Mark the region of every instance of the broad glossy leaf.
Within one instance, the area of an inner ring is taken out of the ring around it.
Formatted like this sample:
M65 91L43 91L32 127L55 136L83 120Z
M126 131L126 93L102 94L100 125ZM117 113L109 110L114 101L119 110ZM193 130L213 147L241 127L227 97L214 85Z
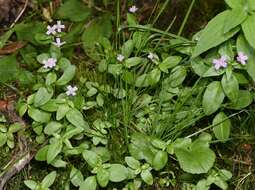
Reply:
M43 180L41 184L42 184L43 187L47 188L51 186L54 182L56 177L56 173L57 175L56 171L52 171L54 172L49 173Z
M243 35L239 35L237 39L236 45L238 53L239 52L244 52L248 57L247 63L246 65L246 69L251 78L255 81L255 50L252 48L244 37Z
M24 183L26 186L32 190L35 190L37 186L37 183L35 181L31 180L25 180Z
M39 107L45 104L51 99L53 95L53 91L52 89L48 90L47 88L43 87L41 87L36 93L34 99L34 105L35 107Z
M59 120L60 120L65 117L65 116L71 108L66 104L62 104L64 105L59 105L58 110L57 108L56 119Z
M97 175L96 178L97 176L97 181L101 187L106 187L108 185L110 177L110 175L109 171L103 168L100 168L98 172L97 171Z
M158 151L155 156L153 160L153 164L152 165L154 169L158 171L164 168L168 161L168 156L167 152L163 151Z
M215 127L213 129L214 134L217 139L219 140L223 140L223 141L228 139L230 134L231 124L230 119L224 114L226 113L221 112L217 114L213 120L213 124Z
M225 94L232 102L236 102L238 98L239 92L239 85L238 81L234 75L231 75L231 76L229 79L226 74L225 74L222 79L221 82L223 90Z
M238 97L240 97L237 100L237 102L231 104L229 108L231 109L240 110L248 106L252 103L253 100L252 95L248 90L240 90L239 93Z
M255 37L254 33L255 23L254 25L255 21L255 14L250 14L252 15L249 15L245 21L245 22L242 23L242 29L245 37L249 44L255 49Z
M74 167L73 166L70 174L70 179L72 184L76 187L80 186L81 184L84 180L83 176L80 170L79 170Z
M45 146L38 150L38 151L35 156L35 159L38 161L46 161L47 159L47 154L49 146L50 145L47 145Z
M58 122L54 121L49 122L47 125L46 125L44 129L44 133L48 135L52 135L58 133L61 128L62 128L62 124Z
M182 83L185 79L187 74L186 70L184 66L178 66L176 67L171 71L169 79L171 81L170 83L171 87L176 87L182 84Z
M154 69L149 73L147 75L149 85L153 86L157 84L159 81L161 77L161 71L157 68Z
M45 84L48 86L52 84L57 80L57 76L56 73L52 72L47 74Z
M125 160L128 166L133 169L135 170L140 168L140 162L134 158L132 157L125 157Z
M96 155L98 154L94 152L89 150L84 150L82 154L83 156L83 157L89 165L90 167L95 168L95 167L100 165L102 164L102 160L101 160L100 156Z
M45 123L49 122L50 118L51 118L51 114L41 110L33 108L34 107L30 107L28 110L28 115L34 120L38 122Z
M90 8L87 7L82 1L76 0L67 0L69 1L65 1L65 3L60 6L60 7L57 11L57 17L63 19L68 19L72 21L77 22L83 21L85 20L90 16L91 12Z
M129 58L125 60L124 65L125 67L130 68L139 64L143 61L143 58L139 57L131 57L133 58Z
M244 6L244 0L225 0L225 1L229 7L234 8L239 8Z
M162 63L159 64L159 67L161 71L168 73L168 69L172 69L173 68L177 65L179 64L182 59L182 57L178 56L170 56L166 58L165 58Z
M97 186L97 181L95 176L89 176L91 177L87 177L81 184L79 190L96 190Z
M127 177L128 172L126 167L120 164L111 164L110 168L108 170L110 174L110 181L115 182L120 182L126 179Z
M152 185L153 183L153 177L151 173L147 168L145 171L144 169L141 173L141 177L144 182L149 185Z
M247 13L244 9L243 7L237 8L239 7L235 8L231 10L226 18L224 28L224 33L228 32L232 29L243 23L247 17Z
M88 123L85 121L81 112L74 108L72 109L71 110L67 112L66 117L68 121L72 124L77 127L80 127L86 130L90 129L89 128Z
M204 94L202 104L204 111L206 115L210 115L215 112L219 109L223 101L225 96L223 90L219 81L213 81L215 82L211 82L207 87Z
M7 134L5 133L1 133L0 131L0 147L1 147L6 144L7 140Z
M121 54L126 58L130 57L130 56L132 53L134 48L134 44L133 40L129 40L125 42L121 48Z
M63 146L63 143L61 139L55 139L55 141L51 144L49 145L47 153L47 163L50 164L56 157L61 151Z
M49 101L40 107L40 109L41 109L48 112L55 112L59 109L57 108L61 105L58 104L56 99L50 99Z
M222 43L227 40L233 36L239 31L239 27L237 27L230 31L226 33L224 33L224 31L225 21L228 16L230 12L231 11L225 11L219 14L211 20L203 30L200 38L192 54L193 59L194 58L205 52L210 49Z
M65 85L72 80L75 74L76 68L74 65L71 65L67 67L64 71L63 75L56 81L56 85L63 86L61 85Z
M209 148L209 144L207 140L202 140L204 139L200 138L191 143L192 144L183 144L183 146L180 146L174 150L175 153L177 157L177 159L181 167L184 171L189 173L196 174L207 173L212 167L215 161L216 156L214 152Z

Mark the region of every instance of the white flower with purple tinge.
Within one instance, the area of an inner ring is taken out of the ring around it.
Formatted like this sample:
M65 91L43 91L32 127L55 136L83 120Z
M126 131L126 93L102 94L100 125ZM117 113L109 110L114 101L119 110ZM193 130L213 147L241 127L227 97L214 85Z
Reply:
M59 31L59 33L62 32L62 29L65 29L65 25L61 24L61 21L57 21L57 24L54 25L58 33Z
M43 62L41 62L45 65L43 67L47 69L48 68L54 68L56 65L57 60L54 58L48 58L47 60L43 60Z
M129 10L130 13L134 13L139 9L134 5L130 7Z
M242 52L238 52L238 55L236 59L237 59L237 61L243 65L245 65L248 59L248 56L246 55Z
M121 62L125 59L124 55L120 54L117 55L117 59L120 63Z
M150 52L147 57L149 59L152 61L155 61L157 59L157 55L151 52Z
M47 27L47 31L46 34L48 35L52 35L50 34L55 35L56 33L56 27L54 24L52 27L48 25Z
M213 63L216 70L219 70L222 66L222 68L226 68L227 67L227 63L226 60L227 62L227 57L225 56L221 56L221 58L219 59L213 59Z
M64 40L62 43L60 38L56 38L55 42L52 42L55 46L60 47L66 43Z
M66 95L71 96L75 96L76 95L76 91L79 89L75 86L71 87L73 86L69 85L67 87Z

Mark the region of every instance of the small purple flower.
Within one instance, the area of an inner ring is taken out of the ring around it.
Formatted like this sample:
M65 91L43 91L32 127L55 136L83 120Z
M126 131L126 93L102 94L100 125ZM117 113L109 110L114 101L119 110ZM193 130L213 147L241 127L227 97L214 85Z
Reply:
M66 43L64 40L62 43L60 38L56 38L56 41L52 43L56 46L59 47L60 47Z
M48 25L47 27L47 31L46 34L49 35L53 34L54 36L56 33L56 27L54 24L52 27Z
M219 59L213 59L213 63L216 70L219 70L221 67L226 68L227 66L227 61L226 63L227 59L226 56L221 56L221 58Z
M58 33L59 31L59 33L63 31L61 30L65 28L65 25L61 24L61 21L57 21L57 24L54 25Z
M54 68L56 65L57 60L54 58L48 58L47 60L43 60L43 62L41 62L45 65L43 67L47 69L48 68Z
M242 52L238 52L238 55L236 59L237 59L237 61L243 65L245 65L248 59L248 56L246 55Z
M120 54L117 55L117 59L120 63L121 62L125 59L124 55Z
M130 13L134 13L139 9L134 5L130 7L129 10Z
M76 92L78 89L76 86L72 87L73 86L69 85L67 87L66 95L71 96L75 96L76 94Z

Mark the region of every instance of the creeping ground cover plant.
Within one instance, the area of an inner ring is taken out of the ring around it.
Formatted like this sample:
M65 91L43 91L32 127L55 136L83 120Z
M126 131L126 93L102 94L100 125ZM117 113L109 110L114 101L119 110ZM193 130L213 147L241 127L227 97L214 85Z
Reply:
M155 23L165 9L169 1L164 2L160 7L154 21L146 23L142 22L139 14L143 9L132 2L127 1L124 7L119 1L113 2L105 0L100 5L93 1L65 0L52 12L51 8L43 10L44 21L38 21L32 24L25 22L17 24L0 38L0 45L4 46L12 36L26 43L17 53L0 58L0 66L13 63L19 60L22 64L18 67L14 64L12 70L18 70L18 74L1 82L17 80L22 91L16 105L17 117L25 122L7 122L4 118L0 120L0 147L6 152L21 150L22 154L15 158L0 170L1 187L5 186L9 178L29 164L32 169L22 177L21 189L43 190L54 189L62 189L97 190L102 189L116 190L181 189L179 190L240 189L247 179L254 177L252 164L241 161L249 166L249 173L241 181L236 180L236 170L231 164L232 159L223 150L241 137L236 137L236 131L242 121L248 122L253 112L255 69L255 39L253 33L255 26L255 4L253 0L225 0L227 9L217 15L200 31L190 39L168 32L174 22L170 24L166 31L155 28ZM19 147L22 140L26 142L26 149ZM34 163L40 167L35 169L38 176L33 174ZM179 33L183 28L190 12L188 12ZM114 14L106 9L115 7ZM250 139L249 135L243 135L245 140ZM248 189L255 186L245 184ZM190 11L195 1L190 4Z

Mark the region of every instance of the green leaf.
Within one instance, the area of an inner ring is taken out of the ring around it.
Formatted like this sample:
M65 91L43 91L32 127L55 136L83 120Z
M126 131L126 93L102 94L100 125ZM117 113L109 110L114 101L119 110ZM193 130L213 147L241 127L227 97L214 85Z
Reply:
M152 165L154 169L158 171L164 168L167 163L168 159L168 155L167 152L163 151L158 151L155 156L153 160L153 164Z
M237 8L239 7L235 8L231 10L230 11L226 18L224 28L224 33L226 33L230 31L231 30L244 22L247 17L247 13L244 9L243 7Z
M159 64L159 67L161 71L168 73L168 69L171 69L178 65L182 59L182 57L178 56L170 56L166 58L166 60L165 58L163 62Z
M128 166L133 169L135 170L140 168L140 166L141 166L139 161L132 157L125 157L125 160Z
M34 120L38 122L45 123L49 122L50 118L51 118L51 114L32 107L31 106L28 110L28 115Z
M177 157L177 159L181 167L184 171L192 174L196 174L207 173L212 167L215 161L216 156L214 152L209 148L209 144L208 141L201 138L198 139L192 143L188 144L183 144L183 146L176 147L174 151Z
M134 66L139 65L143 60L143 58L139 57L131 57L133 58L129 58L125 60L124 65L125 67L130 68Z
M5 56L0 58L0 82L4 82L12 80L17 78L16 72L18 74L17 63L15 55L11 55L9 56Z
M56 118L58 121L65 117L69 110L71 109L68 105L64 104L63 105L59 105L58 110L57 108Z
M58 104L56 99L50 99L49 101L40 107L40 109L41 109L48 112L56 112L58 110L59 106L59 104Z
M121 74L122 74L122 70L123 66L122 64L109 64L108 67L108 72L115 76L117 76Z
M48 135L52 135L58 133L61 128L62 128L62 124L58 122L54 121L49 122L47 125L46 125L44 129L44 133Z
M56 177L56 171L54 171L52 172L46 176L43 180L41 184L43 186L41 187L47 188L51 186L54 182Z
M223 90L225 94L232 102L236 102L238 98L239 92L239 85L238 81L234 75L231 75L229 79L226 74L225 74L222 79L221 82Z
M91 12L90 8L87 7L82 1L76 0L67 0L69 1L65 1L65 3L61 5L59 9L58 9L56 14L58 18L63 19L67 19L71 21L78 22L84 21L85 20L90 16Z
M72 124L77 127L84 128L82 129L88 130L89 128L88 123L85 121L81 112L74 108L67 112L66 117L68 121Z
M157 68L154 69L149 73L147 75L149 85L153 86L157 84L159 81L161 77L161 71Z
M25 180L24 183L26 186L32 190L35 190L37 186L37 183L35 181L31 180Z
M88 50L86 49L94 48L95 44L100 42L104 37L107 38L109 38L112 34L112 30L111 15L109 14L104 14L104 15L93 20L85 30L83 34L82 35L81 39L83 43L83 47L86 52Z
M115 182L120 182L126 179L127 177L128 172L126 167L120 164L111 164L110 168L108 170L110 174L110 181Z
M171 87L176 87L182 84L182 83L185 79L187 74L186 70L184 66L178 66L176 67L171 71L169 79Z
M8 132L11 133L15 133L19 131L25 127L20 123L16 123L18 122L15 123L10 125L9 128Z
M97 177L96 175L97 179L97 181L101 187L106 187L109 182L110 176L110 174L108 170L102 168L101 167L97 173Z
M56 81L56 85L60 86L65 85L72 80L75 75L76 69L77 68L73 65L71 65L67 67L64 71L63 75Z
M53 95L53 91L52 89L50 90L46 89L48 88L42 87L36 92L34 99L34 105L35 107L39 107L45 104L51 99Z
M49 146L50 145L47 145L45 146L40 149L39 150L36 154L35 157L36 160L39 161L46 161L47 159L47 154Z
M219 109L223 101L225 96L223 90L219 81L213 81L215 82L211 82L207 87L204 94L202 104L204 111L206 115L210 115L215 112Z
M121 48L121 54L126 58L130 57L130 56L132 53L134 48L134 44L133 40L129 40L125 42Z
M70 178L71 182L75 187L79 187L84 180L83 176L80 170L79 170L74 167L73 166L70 174Z
M228 139L230 134L231 124L230 119L224 114L226 113L221 112L217 114L213 120L213 124L215 127L214 126L213 131L215 136L218 140L222 140L223 141Z
M135 86L138 87L148 87L150 85L149 82L148 78L148 74L142 74L142 75L137 77L135 82Z
M97 184L96 177L94 176L89 176L91 177L87 177L81 184L79 190L96 190L97 186Z
M1 147L6 144L7 140L7 134L5 133L1 133L0 131L0 147Z
M34 45L38 45L38 43L35 39L36 34L41 33L45 33L46 29L46 27L44 23L42 22L30 22L25 24L23 23L17 24L15 27L15 29L18 41L26 41L30 42Z
M141 173L141 177L142 179L146 184L151 185L153 184L153 177L150 171L147 169L148 170L143 170Z
M210 49L222 43L227 40L233 36L239 31L239 27L237 27L230 31L226 33L224 33L224 31L225 21L228 16L230 13L230 11L225 11L219 14L211 20L203 30L200 38L192 54L193 59L194 58L205 52Z
M246 65L246 69L251 78L255 81L255 50L252 48L244 37L243 35L239 35L237 39L236 45L237 49L238 52L242 52L246 54L248 57L247 63Z
M225 0L225 1L228 5L229 7L234 8L239 8L244 6L244 1L242 0Z
M14 31L14 29L10 29L1 36L0 37L0 49L4 47L6 43L9 39L13 33Z
M56 83L57 77L57 76L55 72L51 72L47 74L45 84L48 86L54 83L55 81Z
M247 90L240 90L239 93L238 97L237 102L233 103L228 107L231 109L240 110L248 106L252 103L253 99L251 93Z
M95 167L100 165L102 164L102 160L101 160L100 156L96 155L98 154L94 152L89 150L84 150L82 154L83 156L83 157L89 165L90 167L95 168Z
M49 145L47 153L47 163L50 164L56 157L61 151L63 146L62 140L60 139L55 139L55 141L51 144Z
M249 15L247 19L242 24L242 29L245 37L248 42L253 48L254 50L255 48L255 40L254 31L255 23L254 25L255 21L255 15L253 14L251 15Z

